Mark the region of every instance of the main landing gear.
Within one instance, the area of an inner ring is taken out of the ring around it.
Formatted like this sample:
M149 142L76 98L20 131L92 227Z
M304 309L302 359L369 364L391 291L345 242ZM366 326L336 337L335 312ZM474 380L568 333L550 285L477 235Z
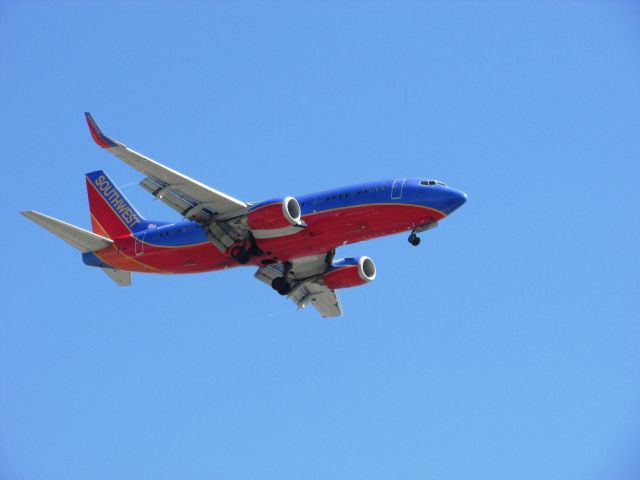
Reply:
M414 246L418 246L419 245L421 240L414 231L409 235L408 239L409 243Z
M235 245L230 249L229 254L233 258L241 264L246 264L254 256L259 256L263 254L262 250L257 246L255 241L253 237L249 237L248 242L244 241Z
M292 287L287 278L292 267L292 264L289 262L285 262L284 267L283 276L273 279L271 285L273 289L277 291L281 295L286 295L290 292Z

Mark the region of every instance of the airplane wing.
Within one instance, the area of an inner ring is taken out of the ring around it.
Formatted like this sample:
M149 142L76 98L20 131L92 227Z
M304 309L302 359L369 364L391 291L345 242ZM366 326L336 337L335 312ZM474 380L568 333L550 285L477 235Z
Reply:
M324 318L341 316L343 312L337 290L329 289L322 280L322 275L327 268L326 254L294 260L289 277L293 287L287 296L301 309L311 304ZM280 262L259 268L255 274L255 277L270 286L273 279L283 276L284 267Z
M130 149L123 144L112 139L104 134L93 118L87 111L85 115L92 137L97 144L146 176L140 183L143 188L185 217L194 220L207 223L212 220L225 220L242 214L249 208L246 203L207 186Z

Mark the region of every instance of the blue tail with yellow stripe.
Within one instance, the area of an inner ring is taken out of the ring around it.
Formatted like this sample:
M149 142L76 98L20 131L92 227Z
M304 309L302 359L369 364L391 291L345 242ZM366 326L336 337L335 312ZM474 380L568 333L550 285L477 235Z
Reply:
M149 224L128 200L103 170L86 173L86 181L93 232L109 238L115 238L132 234L147 229Z

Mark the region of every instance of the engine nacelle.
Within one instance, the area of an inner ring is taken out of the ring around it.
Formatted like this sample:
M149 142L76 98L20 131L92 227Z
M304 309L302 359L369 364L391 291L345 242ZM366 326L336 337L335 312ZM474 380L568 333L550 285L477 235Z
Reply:
M365 256L358 258L347 258L334 262L323 276L324 283L329 288L334 289L347 288L361 285L373 281L376 276L376 268L372 259Z
M301 208L297 200L294 197L289 196L282 198L260 203L252 206L247 215L247 223L255 238L272 238L297 233L304 224L301 220Z

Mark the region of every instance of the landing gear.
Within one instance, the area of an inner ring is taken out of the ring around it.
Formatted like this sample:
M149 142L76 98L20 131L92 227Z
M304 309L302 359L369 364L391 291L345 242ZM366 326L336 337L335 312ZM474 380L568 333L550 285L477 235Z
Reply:
M292 266L291 262L285 262L283 265L283 275L272 280L271 286L275 290L281 295L286 295L290 292L292 287L287 278L291 270Z
M242 241L232 247L229 252L230 256L241 264L247 264L252 257L258 257L264 254L264 253L257 245L252 235L248 239L248 244L246 241Z
M251 251L245 249L244 245L240 245L236 245L231 248L230 253L231 257L233 258L241 264L247 264L251 256Z
M291 286L285 278L281 277L277 277L272 281L271 285L273 289L277 291L281 295L287 295L291 290Z
M432 218L426 223L418 226L414 228L408 238L409 243L410 243L414 246L418 246L420 243L420 239L416 234L427 231L437 227L438 223L435 219Z

